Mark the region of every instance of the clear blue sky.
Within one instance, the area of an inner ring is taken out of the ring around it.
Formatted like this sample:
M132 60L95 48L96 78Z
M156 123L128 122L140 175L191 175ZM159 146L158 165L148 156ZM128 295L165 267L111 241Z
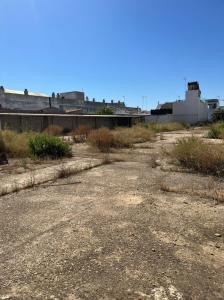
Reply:
M0 85L10 88L19 89L27 88L34 91L49 93L76 90L84 90L89 97L99 99L121 99L126 98L126 104L143 106L142 95L147 96L148 107L152 107L159 101L166 101L184 97L184 77L188 80L199 80L204 97L224 97L224 0L0 0Z

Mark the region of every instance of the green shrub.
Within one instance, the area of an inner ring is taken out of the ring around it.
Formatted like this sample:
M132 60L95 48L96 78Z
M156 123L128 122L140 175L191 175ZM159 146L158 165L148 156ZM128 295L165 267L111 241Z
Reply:
M214 123L216 124L212 124L208 133L208 138L215 139L224 139L224 123Z
M40 158L44 158L49 157L53 159L55 159L66 156L71 156L72 152L71 147L60 139L60 138L44 134L42 134L34 137L29 140L29 145L30 153L34 156Z
M212 145L208 145L202 140L198 138L194 137L184 138L179 139L172 152L171 155L174 158L183 166L197 171L202 173L218 175L224 175L224 145L218 145L220 144Z

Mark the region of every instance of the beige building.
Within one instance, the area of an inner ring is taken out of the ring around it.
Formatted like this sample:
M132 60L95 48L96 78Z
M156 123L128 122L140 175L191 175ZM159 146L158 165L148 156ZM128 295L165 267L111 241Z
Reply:
M86 114L97 114L99 110L105 107L110 107L114 114L137 114L140 112L140 108L131 107L127 107L124 102L119 101L115 102L116 101L107 102L104 100L101 102L94 99L92 101L87 98L83 92L77 91L58 93L57 94L53 93L50 96L45 94L39 93L35 93L27 90L21 91L7 89L0 85L0 110L6 110L35 112L36 111L42 111L52 110L55 114L57 110L61 113L68 111L75 110L79 110Z

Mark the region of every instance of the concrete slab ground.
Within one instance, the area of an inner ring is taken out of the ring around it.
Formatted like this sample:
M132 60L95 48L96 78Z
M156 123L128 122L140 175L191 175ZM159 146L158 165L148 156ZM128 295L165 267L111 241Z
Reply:
M210 198L195 195L198 189L211 189L212 185L218 184L221 190L224 186L223 182L212 177L174 171L170 172L164 171L160 165L154 163L155 159L164 160L162 148L168 150L181 134L169 133L154 143L146 143L137 148L114 153L110 156L120 161L98 167L52 183L44 184L32 189L0 197L0 299L65 299L69 300L88 299L172 300L187 299L224 299L224 203L217 204ZM169 192L164 190L163 185L179 186L182 192ZM82 155L88 156L87 148Z
M56 180L61 177L67 177L67 175L77 173L89 169L102 165L104 163L103 159L89 158L84 158L77 160L65 161L57 164L56 166L44 167L41 169L25 172L22 174L11 175L6 177L5 179L1 179L0 191L0 195L3 195L19 191L20 190L35 186L43 183Z

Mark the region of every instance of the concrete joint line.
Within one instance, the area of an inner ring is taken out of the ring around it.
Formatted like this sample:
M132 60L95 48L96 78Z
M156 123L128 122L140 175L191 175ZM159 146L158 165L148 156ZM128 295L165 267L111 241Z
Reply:
M61 177L65 174L65 178L80 172L86 170L103 165L104 161L101 159L86 159L81 162L79 161L66 162L56 166L47 167L40 170L31 171L23 174L18 175L14 175L9 178L10 182L1 184L0 189L0 196L1 196L15 192L41 184L49 181L56 180Z

